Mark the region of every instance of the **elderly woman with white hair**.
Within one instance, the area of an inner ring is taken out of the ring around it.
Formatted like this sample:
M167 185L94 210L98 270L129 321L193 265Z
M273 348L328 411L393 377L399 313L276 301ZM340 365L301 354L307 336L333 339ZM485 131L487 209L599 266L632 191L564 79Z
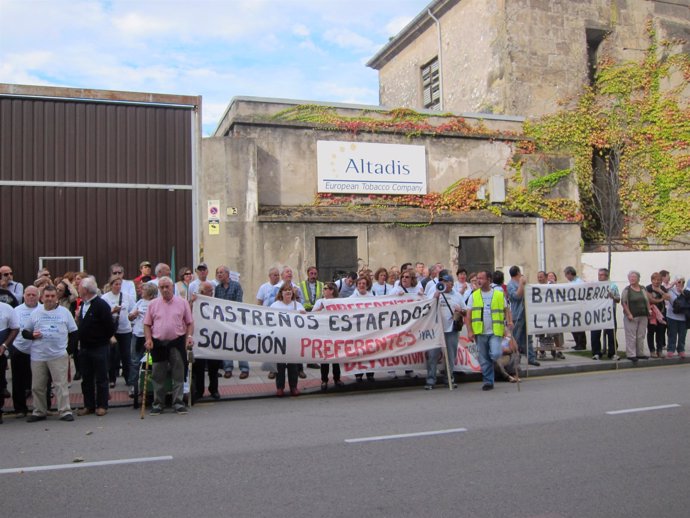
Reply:
M684 293L684 286L686 293L690 293L690 282L686 285L684 277L680 276L675 276L668 292L670 297L666 302L666 317L668 328L668 342L667 357L672 358L677 351L680 358L685 358L685 345L687 330L687 325L686 320L687 316L685 312L678 313L673 310L674 302L680 297L682 297L681 302L689 303L688 298Z
M630 271L628 275L629 286L625 287L621 296L621 301L625 318L624 319L624 326L627 358L634 363L639 359L649 359L646 352L645 341L649 317L652 312L649 299L645 288L640 285L640 273L636 271Z

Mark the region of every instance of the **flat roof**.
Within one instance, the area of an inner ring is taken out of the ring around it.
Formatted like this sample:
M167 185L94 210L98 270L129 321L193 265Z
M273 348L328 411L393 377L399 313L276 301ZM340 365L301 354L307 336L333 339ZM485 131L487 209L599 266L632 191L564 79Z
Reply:
M0 83L0 96L33 97L45 97L63 99L108 102L116 102L169 105L191 107L198 107L201 103L201 96L195 96L123 91L65 87Z

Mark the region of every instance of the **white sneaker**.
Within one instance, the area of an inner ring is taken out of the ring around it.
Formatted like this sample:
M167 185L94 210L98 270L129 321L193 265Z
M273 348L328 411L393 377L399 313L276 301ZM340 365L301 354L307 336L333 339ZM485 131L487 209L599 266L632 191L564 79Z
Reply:
M595 360L600 360L600 355L593 355L592 359Z
M621 358L617 355L615 355L610 358L613 361L619 361L620 359Z

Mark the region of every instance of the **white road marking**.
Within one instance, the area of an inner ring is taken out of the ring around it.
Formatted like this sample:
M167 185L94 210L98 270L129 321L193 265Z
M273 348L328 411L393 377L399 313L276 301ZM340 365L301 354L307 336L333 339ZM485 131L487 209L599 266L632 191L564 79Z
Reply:
M675 408L681 406L678 404L669 404L667 405L663 405L647 407L634 408L621 410L611 411L607 411L606 414L611 415L615 415L629 413L642 412L662 409Z
M147 457L126 459L75 463L40 466L33 466L16 468L0 469L0 474L20 473L69 469L112 465L151 462L172 460L173 456L160 456L158 457Z
M354 443L379 441L395 439L438 435L456 433L466 432L467 428L459 428L455 429L450 429L433 431L402 434L379 436L366 437L350 439L345 440L346 443Z

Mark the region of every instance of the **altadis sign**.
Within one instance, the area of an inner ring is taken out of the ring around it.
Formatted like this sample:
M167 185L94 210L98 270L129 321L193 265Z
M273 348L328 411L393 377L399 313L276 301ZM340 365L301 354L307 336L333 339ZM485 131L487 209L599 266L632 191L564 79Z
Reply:
M331 193L404 195L409 194L427 194L427 185L425 146L374 143L332 141L317 141L318 192Z

